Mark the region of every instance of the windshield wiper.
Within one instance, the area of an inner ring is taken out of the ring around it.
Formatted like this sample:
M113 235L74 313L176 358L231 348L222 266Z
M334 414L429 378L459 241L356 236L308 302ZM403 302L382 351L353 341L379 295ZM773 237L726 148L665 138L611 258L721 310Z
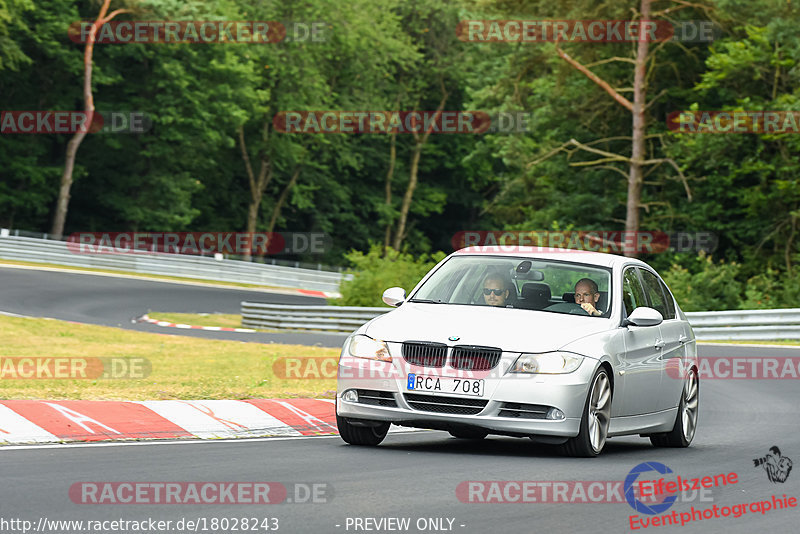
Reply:
M446 304L445 302L440 300L422 299L410 299L409 302L418 303L422 303L441 304Z

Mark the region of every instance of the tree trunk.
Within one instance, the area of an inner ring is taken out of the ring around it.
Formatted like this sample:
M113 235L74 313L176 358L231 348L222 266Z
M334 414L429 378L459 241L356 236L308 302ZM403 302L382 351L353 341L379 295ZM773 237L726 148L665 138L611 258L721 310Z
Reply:
M285 202L291 189L296 185L301 169L299 165L295 170L290 180L281 193L274 208L268 227L267 232L271 234L273 231L283 205Z
M87 132L79 131L74 134L67 146L65 167L61 179L54 217L50 233L53 239L59 240L62 238L69 204L71 186L73 182L73 175L74 165L78 148ZM91 124L94 109L93 104L91 109L87 108L87 123Z
M421 153L424 143L418 141L414 147L410 166L409 181L403 200L401 207L400 215L395 235L393 246L394 250L399 250L405 235L407 219L408 214L418 180L418 170Z
M449 95L445 87L443 79L440 79L440 88L442 96L436 111L430 128L420 136L418 132L412 131L415 141L415 146L412 155L410 168L409 181L406 192L404 196L397 228L395 234L393 248L398 251L405 237L407 218L413 198L413 194L417 185L418 177L418 168L422 149L426 143L433 129L433 124L440 117Z
M625 241L624 254L634 258L637 254L635 243L638 239L640 207L643 180L642 175L642 167L645 160L645 145L646 65L649 43L646 39L640 39L638 43L634 77L634 88L632 116L632 149L628 185L626 209ZM641 7L641 21L650 20L650 0L642 0Z
M248 214L246 224L246 232L252 235L256 231L260 206L264 191L271 180L272 176L271 162L263 152L261 155L261 165L258 176L255 175L251 164L245 140L243 125L238 128L238 135L241 152L248 178L249 188L251 193L248 208ZM243 255L244 261L252 261L252 251L248 249ZM268 139L268 124L265 124L263 135L266 143Z
M396 160L396 137L397 133L393 132L391 135L390 148L390 154L389 169L388 169L385 181L385 202L387 209L387 213L391 210L392 198L392 183ZM384 249L384 256L386 256L388 248L391 242L392 219L388 219L385 230Z
M84 82L83 86L85 121L83 125L73 136L68 143L66 151L66 161L60 184L56 207L50 233L54 239L60 239L63 235L69 202L75 162L78 149L92 123L95 109L91 87L93 59L93 50L97 32L100 26L110 21L118 14L128 12L128 10L117 10L106 16L111 0L104 0L96 20L91 27L84 51Z

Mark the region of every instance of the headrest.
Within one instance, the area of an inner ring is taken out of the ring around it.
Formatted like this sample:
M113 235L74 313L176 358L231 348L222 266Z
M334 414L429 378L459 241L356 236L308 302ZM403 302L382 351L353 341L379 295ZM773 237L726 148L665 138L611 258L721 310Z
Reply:
M541 283L534 283L525 283L522 287L521 294L522 298L526 301L527 307L542 309L550 304L551 292L550 288L547 284Z

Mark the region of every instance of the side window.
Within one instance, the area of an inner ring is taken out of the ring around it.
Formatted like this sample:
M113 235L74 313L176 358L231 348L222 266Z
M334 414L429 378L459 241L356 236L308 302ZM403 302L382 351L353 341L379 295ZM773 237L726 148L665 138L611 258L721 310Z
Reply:
M661 283L653 273L644 269L640 270L644 284L645 290L649 298L651 307L659 311L664 319L667 319L669 314L667 310L666 301L662 290ZM674 309L673 311L673 318L674 316Z
M667 313L668 314L664 316L665 320L674 319L676 318L676 313L674 301L673 297L669 290L663 282L664 281L660 281L660 284L665 297Z
M636 268L629 268L624 272L623 279L623 301L625 306L626 314L629 316L635 308L647 305L643 289L636 272Z

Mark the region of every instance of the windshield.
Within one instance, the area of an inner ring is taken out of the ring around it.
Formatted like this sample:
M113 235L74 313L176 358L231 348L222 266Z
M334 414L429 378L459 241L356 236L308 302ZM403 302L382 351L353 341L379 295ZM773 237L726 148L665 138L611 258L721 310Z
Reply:
M608 317L611 309L610 286L611 273L609 269L571 262L515 257L458 256L451 258L434 272L409 301L416 302L514 308L599 317Z

